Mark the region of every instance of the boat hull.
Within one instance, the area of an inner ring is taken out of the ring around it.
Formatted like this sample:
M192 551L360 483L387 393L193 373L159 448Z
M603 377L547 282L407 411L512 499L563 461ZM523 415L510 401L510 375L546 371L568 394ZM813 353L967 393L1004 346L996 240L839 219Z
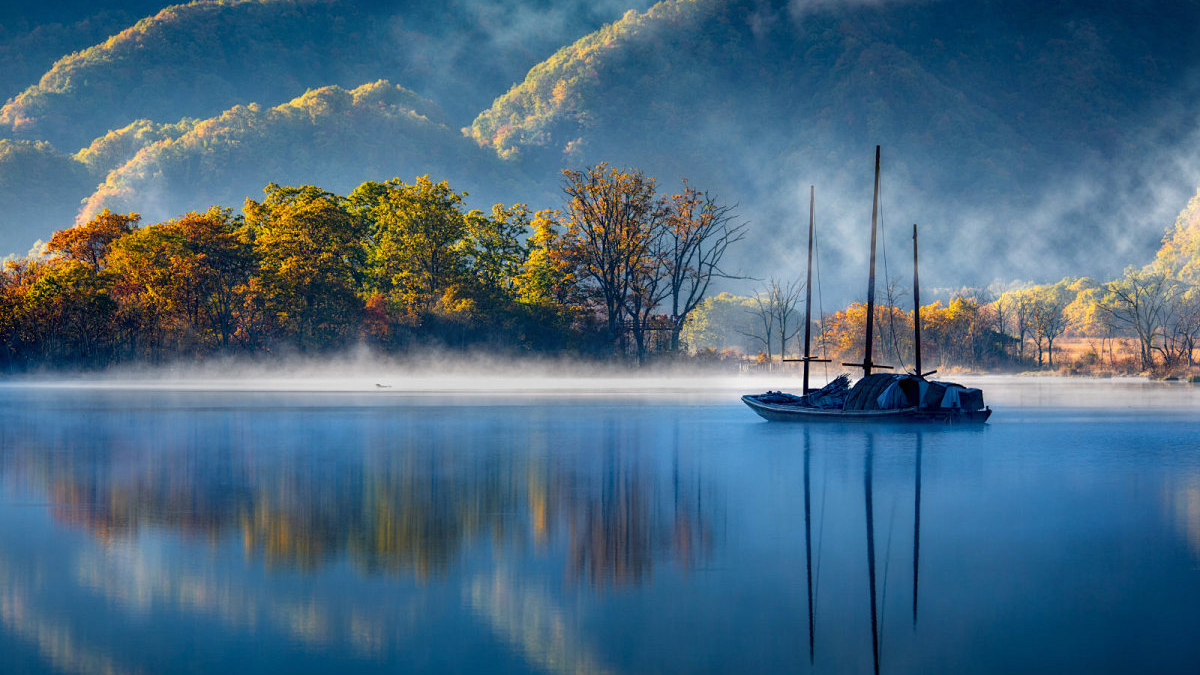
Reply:
M817 423L930 423L953 424L984 424L990 416L991 409L968 411L952 409L934 409L914 407L886 410L848 411L844 410L811 408L793 405L766 403L758 400L752 395L744 395L741 400L760 416L769 421Z

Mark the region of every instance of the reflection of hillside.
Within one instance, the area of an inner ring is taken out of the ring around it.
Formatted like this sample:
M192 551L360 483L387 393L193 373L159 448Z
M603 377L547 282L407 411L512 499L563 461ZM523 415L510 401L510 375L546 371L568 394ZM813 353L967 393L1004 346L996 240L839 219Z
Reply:
M579 626L573 622L571 614L558 605L550 595L536 585L522 584L512 576L498 573L490 578L480 576L467 585L465 591L466 598L476 613L489 623L494 631L521 652L530 663L548 672L569 675L598 675L614 672L602 665L599 658L581 638Z
M102 647L88 644L63 622L61 613L44 614L32 604L28 595L24 590L29 584L19 579L0 560L0 629L35 649L55 671L67 673L77 673L81 675L123 675L134 672L123 667Z
M87 530L104 541L134 536L144 527L160 528L197 539L237 538L248 554L261 557L270 567L312 569L342 557L366 573L411 573L423 579L442 575L466 543L490 538L498 542L532 543L539 552L565 550L568 576L600 586L636 584L651 571L654 557L666 554L686 565L708 549L710 534L705 512L700 507L698 480L680 487L677 468L672 482L651 466L614 451L595 471L570 470L546 457L423 448L365 452L352 458L321 462L293 454L266 458L255 450L225 451L157 449L149 456L64 446L53 451L9 449L5 474L18 474L47 495L56 521Z
M1174 517L1178 528L1185 539L1190 553L1195 563L1200 565L1200 475L1184 475L1174 476L1164 491L1168 508Z

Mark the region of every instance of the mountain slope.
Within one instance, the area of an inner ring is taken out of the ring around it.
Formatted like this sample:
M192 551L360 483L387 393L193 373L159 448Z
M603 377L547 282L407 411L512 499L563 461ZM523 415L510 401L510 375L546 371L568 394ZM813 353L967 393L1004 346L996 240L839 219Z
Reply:
M429 3L412 0L206 0L168 7L88 49L63 57L39 80L0 109L0 128L13 137L48 140L63 148L76 147L138 118L170 123L183 117L208 117L235 105L256 101L269 104L285 101L310 88L331 85L351 86L384 78L403 83L466 121L534 63L566 41L595 28L610 15L605 3L540 0L503 0L486 4L463 0ZM536 29L524 25L536 16L543 20Z
M84 165L57 151L48 143L0 139L0 258L13 254L25 254L38 239L48 240L53 231L70 226L74 221L80 198L85 196L93 189L97 182Z
M306 183L345 193L363 181L430 174L436 180L449 179L459 189L501 192L509 179L496 173L499 161L445 124L445 115L430 102L401 87L381 81L348 91L334 86L311 91L281 106L265 107L255 104L235 107L214 118L197 122L177 138L166 137L145 147L108 175L105 181L87 201L80 217L85 220L102 209L140 211L149 223L214 204L239 207L247 197L257 198L267 182L298 185Z
M937 255L952 263L929 275L936 284L986 283L997 277L1102 273L1148 253L1163 223L1161 189L1191 189L1190 176L1162 176L1153 165L1195 125L1185 102L1197 98L1191 77L1200 55L1193 33L1200 20L1198 3L975 2L793 3L747 0L667 0L642 13L635 12L557 52L476 118L469 131L476 140L533 170L604 160L640 166L659 176L685 175L739 202L758 230L744 249L743 269L756 276L785 272L799 256L787 246L808 183L815 182L835 264L863 263L864 214L869 212L872 145L884 145L885 214L926 224Z

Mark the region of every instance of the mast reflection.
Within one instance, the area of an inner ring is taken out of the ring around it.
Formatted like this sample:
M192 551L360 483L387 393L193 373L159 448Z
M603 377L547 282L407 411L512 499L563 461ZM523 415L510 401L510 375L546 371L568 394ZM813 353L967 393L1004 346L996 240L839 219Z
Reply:
M880 670L878 625L876 605L876 581L873 506L873 474L874 452L874 435L868 435L864 464L864 488L867 546L869 578L870 614L874 671L878 675Z
M809 634L809 646L810 664L815 664L815 627L813 585L812 552L811 519L811 441L809 429L805 428L804 433L804 464L803 475L805 522L805 542L807 585L808 620Z

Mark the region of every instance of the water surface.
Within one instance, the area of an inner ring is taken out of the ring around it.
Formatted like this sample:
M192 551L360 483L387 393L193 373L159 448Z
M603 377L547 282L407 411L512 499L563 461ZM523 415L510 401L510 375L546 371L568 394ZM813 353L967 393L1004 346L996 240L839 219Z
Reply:
M985 429L889 427L866 429L764 423L737 401L735 390L638 391L633 387L557 391L416 394L404 391L214 391L199 387L0 386L0 673L743 673L995 673L1198 672L1200 660L1200 389L1157 383L995 379L982 381L996 413Z

